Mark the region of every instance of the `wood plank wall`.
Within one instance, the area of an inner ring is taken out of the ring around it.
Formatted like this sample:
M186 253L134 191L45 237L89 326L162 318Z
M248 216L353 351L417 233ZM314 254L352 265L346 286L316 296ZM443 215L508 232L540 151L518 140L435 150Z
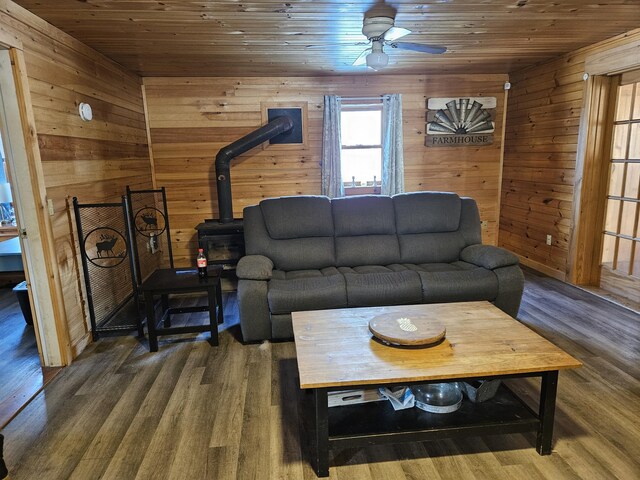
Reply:
M55 213L52 219L65 303L65 308L73 354L78 355L89 340L87 318L83 301L81 271L75 234L75 223L70 202L74 195L82 202L116 201L125 191L125 186L147 188L151 186L151 170L148 153L140 78L30 13L10 1L0 0L0 31L21 41L24 52L47 194L53 202ZM93 122L82 122L77 111L79 102L87 102L93 107Z
M476 198L479 203L482 219L489 221L484 240L488 243L496 243L501 165L501 144L505 75L407 76L366 75L334 77L196 78L144 78L152 154L157 186L166 186L174 247L174 256L178 265L190 265L194 261L197 242L194 227L206 218L218 218L213 161L219 149L262 125L261 102L308 102L308 144L306 148L283 150L258 147L232 161L231 175L234 215L241 218L243 208L273 195L320 194L320 172L323 102L323 95L368 96L389 93L403 93L404 146L405 150L405 185L407 191L430 190L452 191ZM424 146L425 111L427 97L496 96L497 104L495 142L492 146L428 148Z
M512 86L508 102L500 221L499 244L518 254L523 263L562 280L566 280L569 257L569 246L573 225L573 204L579 129L583 105L585 60L588 56L638 40L640 30L636 30L563 56L536 66L510 73ZM546 234L552 234L552 245L546 245Z

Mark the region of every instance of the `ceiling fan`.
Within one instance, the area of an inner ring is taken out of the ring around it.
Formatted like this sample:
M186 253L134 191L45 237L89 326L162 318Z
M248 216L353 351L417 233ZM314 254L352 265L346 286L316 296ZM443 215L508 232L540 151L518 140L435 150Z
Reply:
M354 66L366 65L375 70L379 70L387 65L389 60L388 56L383 50L384 46L400 49L432 54L442 54L448 50L441 46L395 41L412 33L409 29L394 26L394 17L384 16L372 16L364 19L362 32L370 42L356 42L354 45L366 45L369 43L372 45L363 51L353 63ZM320 47L320 45L311 45L307 47Z

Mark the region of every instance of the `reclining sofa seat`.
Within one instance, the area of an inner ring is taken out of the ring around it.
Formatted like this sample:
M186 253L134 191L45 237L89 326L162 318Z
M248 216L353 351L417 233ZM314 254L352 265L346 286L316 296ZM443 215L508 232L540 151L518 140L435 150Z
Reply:
M302 196L268 199L244 209L244 228L246 255L238 264L238 294L241 328L244 341L292 338L291 312L296 311L354 307L463 301L488 300L515 318L519 308L524 282L517 257L506 250L481 244L480 218L475 200L443 192L416 192L391 196L361 196L331 199L321 196Z

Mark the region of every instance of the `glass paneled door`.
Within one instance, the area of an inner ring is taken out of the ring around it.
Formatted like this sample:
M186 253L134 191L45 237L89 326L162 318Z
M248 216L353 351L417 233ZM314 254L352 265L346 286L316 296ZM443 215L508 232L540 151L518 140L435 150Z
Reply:
M634 302L640 302L640 235L639 228L640 206L640 81L618 86L613 132L610 167L610 175L604 231L603 248L601 262L601 288L622 296Z

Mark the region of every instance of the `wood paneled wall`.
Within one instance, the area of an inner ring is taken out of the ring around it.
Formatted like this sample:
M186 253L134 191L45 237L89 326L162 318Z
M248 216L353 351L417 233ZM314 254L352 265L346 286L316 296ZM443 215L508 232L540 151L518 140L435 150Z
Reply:
M151 186L151 171L148 153L140 78L128 72L118 65L10 1L0 0L0 31L19 40L23 47L47 195L53 202L55 213L52 218L70 339L74 356L82 350L89 338L88 315L83 304L82 283L73 212L69 207L72 196L77 196L81 202L117 201L127 185L146 188ZM93 108L94 121L84 123L77 114L79 102L89 103Z
M281 150L273 146L256 148L232 161L231 174L234 215L241 218L243 208L273 196L320 193L320 173L323 103L323 95L368 96L389 93L403 93L405 184L407 191L430 190L452 191L475 198L479 204L482 219L489 221L485 233L485 242L496 243L501 165L501 144L505 75L417 76L386 76L371 75L338 77L200 78L144 78L152 154L157 186L166 186L176 261L178 265L190 265L194 261L197 241L194 227L205 219L218 217L215 184L214 158L219 149L262 125L261 102L308 102L308 140L306 148ZM493 96L497 98L496 132L492 146L425 148L424 141L426 98L453 96Z
M569 257L569 246L574 225L573 215L574 187L576 180L576 164L578 149L578 133L580 126L585 88L584 75L586 58L603 51L636 41L640 38L640 29L563 56L537 66L514 72L510 76L511 85L507 113L499 241L500 245L518 254L523 263L562 280L566 280ZM552 235L552 245L546 245L547 234Z

